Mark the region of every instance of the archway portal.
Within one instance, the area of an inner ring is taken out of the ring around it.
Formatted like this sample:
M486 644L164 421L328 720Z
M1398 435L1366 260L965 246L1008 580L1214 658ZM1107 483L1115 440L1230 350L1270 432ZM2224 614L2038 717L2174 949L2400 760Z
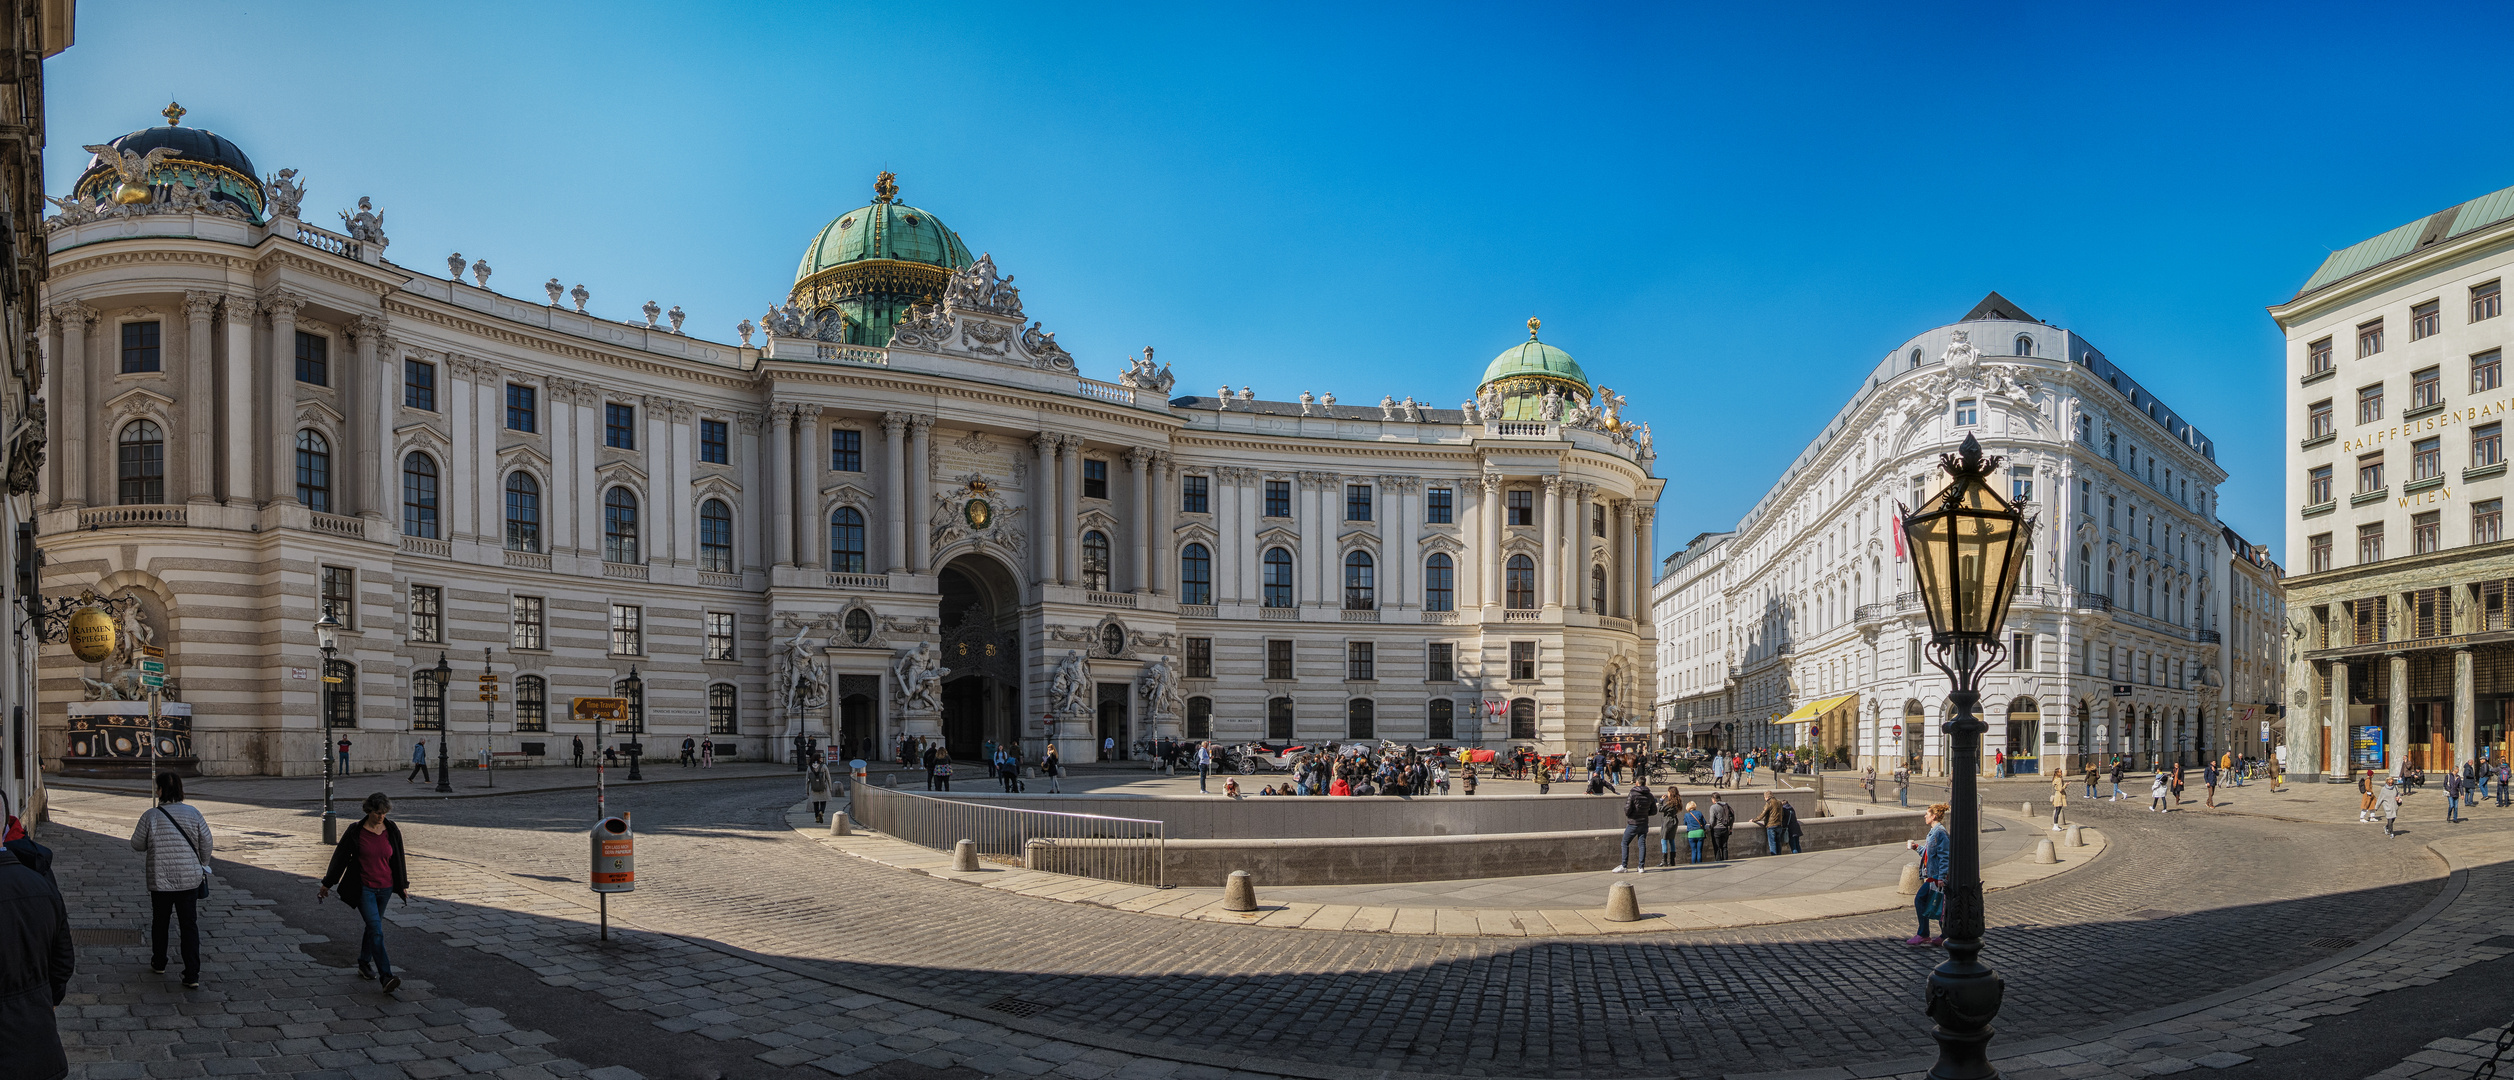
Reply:
M942 689L942 725L946 747L954 758L966 761L983 759L989 746L1018 741L1020 671L1019 584L1002 564L983 554L957 557L938 572L943 663L949 670Z

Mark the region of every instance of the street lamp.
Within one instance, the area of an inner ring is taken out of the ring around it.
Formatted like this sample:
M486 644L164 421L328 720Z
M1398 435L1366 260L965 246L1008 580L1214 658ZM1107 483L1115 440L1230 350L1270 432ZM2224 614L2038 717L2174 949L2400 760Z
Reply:
M430 671L436 681L439 718L438 773L435 790L440 793L451 793L453 789L450 783L450 761L446 738L449 721L449 693L451 670L445 651L441 651L439 664Z
M337 634L343 628L326 605L313 627L322 657L319 686L318 711L319 746L325 766L324 804L322 823L324 843L328 846L338 843L337 818L333 803L335 754L333 749L331 728L333 683L333 656L337 648Z
M628 708L634 711L638 724L632 740L627 744L631 764L630 780L643 780L640 764L643 735L642 680L634 663L629 673L619 684L623 695L628 701Z
M2003 980L1979 960L1984 930L1977 782L1986 723L1978 717L1979 680L2005 653L1999 638L2006 611L2022 572L2032 527L2023 514L1994 491L1990 482L2002 459L1984 458L1978 440L1969 434L1956 454L1941 456L1951 482L1903 521L1918 587L1931 627L1930 660L1951 679L1954 714L1941 728L1951 737L1950 856L1943 920L1949 958L1934 970L1928 982L1926 1007L1941 1052L1929 1075L1935 1080L1985 1080L1999 1075L1988 1059L1987 1046L2003 994Z

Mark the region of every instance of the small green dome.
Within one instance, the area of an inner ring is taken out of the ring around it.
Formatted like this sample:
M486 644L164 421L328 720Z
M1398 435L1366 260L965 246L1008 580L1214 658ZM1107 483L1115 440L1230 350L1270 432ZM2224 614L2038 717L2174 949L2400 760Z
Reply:
M1499 414L1487 418L1511 421L1535 421L1543 418L1543 402L1550 392L1577 403L1586 401L1593 391L1580 366L1568 353L1538 340L1539 319L1528 319L1529 339L1502 352L1489 364L1478 387L1478 398L1491 404L1497 395Z
M878 260L919 263L951 270L965 268L974 260L961 239L932 213L895 201L897 186L891 173L883 173L876 186L876 201L841 215L816 234L799 263L796 279L798 285L826 271L849 264Z
M1486 369L1482 382L1487 384L1519 376L1545 376L1579 383L1585 393L1589 385L1579 364L1568 353L1533 338L1529 341L1512 347L1499 354Z

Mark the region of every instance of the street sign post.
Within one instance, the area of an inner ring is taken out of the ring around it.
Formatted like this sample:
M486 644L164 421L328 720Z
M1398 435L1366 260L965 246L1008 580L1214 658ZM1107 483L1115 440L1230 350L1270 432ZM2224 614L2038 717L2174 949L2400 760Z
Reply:
M606 779L602 749L602 722L606 720L616 723L625 720L629 700L625 697L608 696L604 697L575 697L571 703L571 714L577 722L590 722L594 725L597 774L597 814L604 814L606 805Z

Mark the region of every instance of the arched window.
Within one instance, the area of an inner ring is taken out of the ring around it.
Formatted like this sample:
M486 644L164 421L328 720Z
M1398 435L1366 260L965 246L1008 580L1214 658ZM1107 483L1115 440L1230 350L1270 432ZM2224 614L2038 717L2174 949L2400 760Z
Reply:
M137 420L125 426L119 436L117 450L118 490L117 502L122 505L164 503L164 447L162 430L151 420Z
M1365 698L1358 698L1348 701L1348 739L1374 739L1375 721L1373 700Z
M1294 736L1294 708L1293 699L1289 697L1276 697L1267 700L1267 739L1276 742L1289 742Z
M505 546L509 551L538 552L542 549L541 532L541 492L537 480L529 473L520 470L510 473L505 485Z
M2152 617L2158 615L2157 604L2155 574L2152 572L2147 575L2144 612Z
M412 729L420 731L435 731L443 729L447 688L423 670L411 680L412 698Z
M1186 700L1186 736L1191 739L1209 739L1212 734L1212 700L1206 697L1191 697Z
M1918 369L1923 364L1923 355L1922 350L1916 347L1910 351L1908 358L1908 369Z
M403 535L427 539L439 538L439 473L434 460L424 453L414 452L405 456L402 472L404 492Z
M1345 561L1344 607L1348 610L1372 610L1375 606L1374 562L1369 553L1357 550L1349 553Z
M1511 700L1509 707L1510 739L1531 740L1537 738L1537 713L1535 700L1530 698L1516 698Z
M2080 555L2076 585L2080 590L2091 591L2091 548L2082 544L2080 551Z
M2117 589L2117 560L2109 557L2107 561L2107 574L2105 588L2105 595L2109 599L2120 595Z
M1446 612L1455 610L1454 593L1454 569L1452 559L1445 553L1434 553L1426 559L1424 573L1424 610Z
M1505 565L1505 607L1515 610L1530 610L1536 608L1536 574L1534 560L1523 554L1510 556Z
M1437 741L1455 739L1455 704L1452 699L1438 698L1429 700L1427 714L1427 738Z
M730 573L734 571L733 547L733 522L728 506L720 500L710 499L702 503L699 516L699 537L701 569L709 572Z
M2014 348L2014 356L2033 356L2034 341L2030 335L2020 334L2015 337Z
M830 572L859 574L867 573L865 526L863 515L856 509L849 507L839 507L831 515L829 531L830 561L829 568Z
M1179 603L1194 605L1210 605L1212 601L1212 580L1211 559L1208 549L1200 543L1190 543L1182 549L1179 561Z
M632 684L624 679L616 682L613 688L613 696L627 698L626 716L618 724L615 730L620 734L626 735L643 733L644 706L642 678L636 685L632 694Z
M1271 608L1289 608L1294 606L1293 560L1287 550L1278 547L1268 549L1263 556L1262 598L1263 606Z
M515 680L515 711L516 730L520 732L541 732L547 730L546 682L540 675L520 675Z
M738 691L734 686L726 684L715 684L708 687L707 708L710 735L734 735L738 733Z
M1082 537L1081 562L1085 588L1094 591L1109 591L1111 584L1111 554L1109 540L1104 533L1095 530L1086 532Z
M315 512L331 512L328 442L316 430L304 429L299 432L296 441L296 485L298 501Z
M604 561L612 563L634 564L641 561L638 528L639 503L635 493L624 487L613 487L606 492L604 502Z

